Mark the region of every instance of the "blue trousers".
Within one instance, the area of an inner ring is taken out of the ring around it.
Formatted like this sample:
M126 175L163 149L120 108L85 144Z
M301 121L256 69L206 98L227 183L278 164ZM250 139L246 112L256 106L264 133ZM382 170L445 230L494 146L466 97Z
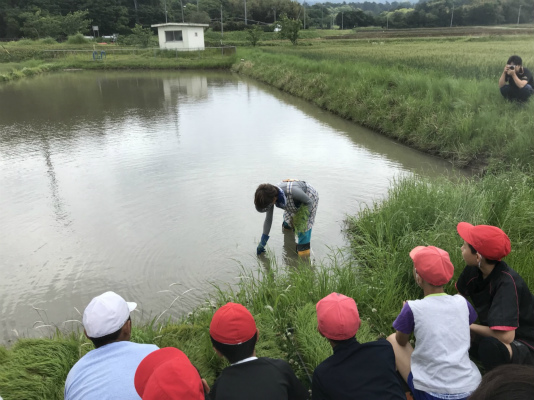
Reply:
M503 97L510 101L526 102L534 92L534 90L531 86L527 84L527 85L520 89L514 86L509 85L505 85L500 88L501 93Z

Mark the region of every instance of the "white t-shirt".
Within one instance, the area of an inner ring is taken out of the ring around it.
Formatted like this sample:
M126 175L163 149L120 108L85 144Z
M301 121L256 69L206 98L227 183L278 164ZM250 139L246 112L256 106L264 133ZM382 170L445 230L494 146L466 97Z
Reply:
M413 313L415 324L414 334L416 339L416 345L411 357L411 367L414 387L419 390L435 393L460 393L471 392L477 388L482 378L476 365L469 358L468 352L470 345L470 321L468 305L465 298L459 295L450 296L444 295L430 295L422 299L407 302Z
M155 345L139 344L127 341L120 341L111 343L91 351L81 358L71 369L66 379L64 396L65 400L125 400L140 399L135 389L134 380L136 369L145 356L159 348Z

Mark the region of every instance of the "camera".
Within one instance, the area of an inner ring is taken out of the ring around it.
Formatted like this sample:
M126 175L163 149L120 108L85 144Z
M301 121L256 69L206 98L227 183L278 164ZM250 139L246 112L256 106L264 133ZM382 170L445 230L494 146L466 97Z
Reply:
M514 67L516 66L513 65L509 66L510 71L511 70L514 70L516 68Z

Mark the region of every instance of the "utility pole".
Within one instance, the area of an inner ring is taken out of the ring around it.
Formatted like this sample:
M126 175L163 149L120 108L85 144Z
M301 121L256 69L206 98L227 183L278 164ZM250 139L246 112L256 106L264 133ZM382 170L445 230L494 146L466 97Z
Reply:
M321 29L323 29L323 8L321 4Z
M135 11L136 21L137 25L139 23L138 14L138 7L137 0L134 0L134 5Z
M247 25L247 13L246 4L246 0L244 0L244 9L245 17L244 15L245 25Z
M274 23L276 23L276 8L273 8L274 14Z
M519 9L518 16L517 25L519 25L520 17L520 13L522 5L519 5Z
M166 24L168 22L167 13L166 0L164 2L165 21ZM183 16L183 12L182 10L182 14Z
M454 5L453 3L451 16L450 27L452 28L453 21L454 11Z
M221 40L223 36L223 7L221 2ZM221 43L222 45L222 42Z
M306 11L305 6L303 3L304 15L304 22L303 26L304 25L303 29L305 30L306 28Z
M344 11L342 11L342 26L341 28L343 31L344 27Z
M183 0L180 0L181 8L182 20L183 24L185 22L184 17L184 7L182 1Z
M197 5L197 13L199 11L199 7L198 0L196 1Z

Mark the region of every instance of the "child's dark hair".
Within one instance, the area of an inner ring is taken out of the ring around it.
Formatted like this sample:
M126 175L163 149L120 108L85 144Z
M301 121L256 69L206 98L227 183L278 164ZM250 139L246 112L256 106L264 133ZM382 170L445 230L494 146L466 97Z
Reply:
M115 332L112 333L98 338L89 338L92 342L95 348L98 348L110 343L117 341L124 326L127 322L131 320L130 316L125 323L125 324Z
M278 189L275 185L264 183L266 184L260 184L256 190L254 199L254 203L257 211L261 212L265 212L268 207L272 204L274 198L278 197Z
M354 337L344 340L338 340L328 339L330 342L337 346L337 345L342 344L348 343L354 339Z
M516 55L513 55L508 59L507 64L511 64L512 63L517 66L522 66L522 61L521 57Z
M247 341L243 343L234 345L224 344L219 342L215 340L210 336L213 347L214 347L232 364L252 356L255 346L257 339L257 331L252 338Z
M486 262L491 265L493 265L497 264L498 261L497 260L493 260L487 259L485 257ZM476 249L470 244L468 242L468 245L473 255L478 253Z
M485 374L478 388L472 394L468 400L526 400L531 399L534 392L534 366L526 365L507 364L498 367Z

